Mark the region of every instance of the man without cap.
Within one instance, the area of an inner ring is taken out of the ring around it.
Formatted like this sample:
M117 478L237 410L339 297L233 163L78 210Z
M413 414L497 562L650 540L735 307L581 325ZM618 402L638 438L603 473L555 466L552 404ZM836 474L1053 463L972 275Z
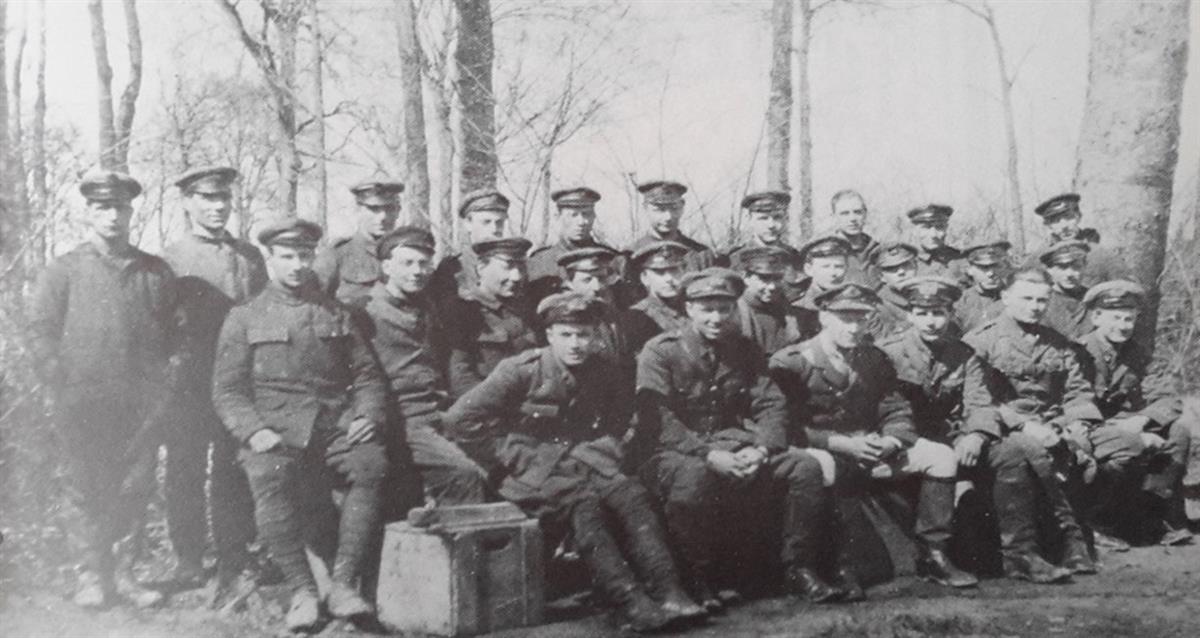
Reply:
M148 497L153 493L159 429L167 413L164 407L175 384L178 330L175 277L166 262L129 244L129 224L133 211L131 203L143 190L136 180L119 172L103 171L86 174L79 187L86 203L83 220L87 229L86 241L50 263L36 285L31 305L32 348L44 384L50 388L71 496L83 515L84 559L73 602L85 608L109 606L118 594L143 607L161 602L161 593L140 587L132 574L133 543L125 542L114 561L113 544L132 534L136 540L142 529Z
M636 272L642 288L646 291L646 296L626 310L624 322L628 331L630 352L636 355L648 340L663 332L681 328L688 322L684 307L682 280L685 273L685 261L688 254L686 246L672 241L660 241L646 244L634 251L630 260L632 272Z
M486 473L455 444L446 438L440 413L450 404L447 368L449 345L446 321L430 298L429 286L436 249L433 235L423 228L402 226L385 235L379 245L382 278L373 289L365 309L369 321L365 331L388 379L390 416L393 455L405 446L420 477L424 496L438 505L454 505L484 502L486 495Z
M340 301L364 303L371 290L380 279L379 257L377 253L378 241L394 227L401 210L400 195L404 189L403 183L389 181L371 181L358 184L350 189L355 198L356 235L336 241L321 253L313 268L326 292Z
M1112 248L1101 244L1101 237L1097 229L1081 227L1082 215L1080 208L1081 196L1075 193L1065 193L1051 198L1038 205L1035 210L1035 214L1040 217L1048 233L1045 243L1031 252L1024 266L1036 266L1039 262L1039 257L1050 247L1062 241L1081 240L1090 244L1089 256L1083 277L1083 285L1089 287L1102 282L1130 276L1129 267Z
M600 194L591 188L580 186L555 191L550 195L556 206L558 231L556 242L536 249L529 255L528 265L530 301L535 303L546 296L560 290L562 284L558 260L564 253L581 248L603 248L616 254L617 250L597 240L593 234L596 217L595 205L601 198Z
M737 302L737 323L742 334L755 342L765 355L769 356L785 346L811 336L807 331L813 329L812 325L802 325L798 314L785 297L783 289L784 279L790 254L776 247L748 247L739 250L731 256L733 267L743 278L746 290Z
M686 270L695 271L712 266L715 260L715 255L709 247L681 232L679 228L681 219L685 206L685 196L688 190L682 183L666 180L656 180L638 184L638 192L643 195L642 208L650 224L650 229L646 234L636 240L629 248L630 253L636 253L648 245L659 242L670 241L682 245L686 251L684 258Z
M461 252L444 256L433 273L430 288L434 298L439 304L448 305L453 299L474 289L477 283L478 259L472 247L475 243L504 237L508 219L509 199L495 190L485 189L473 191L464 195L458 211L463 237Z
M1138 509L1136 499L1127 495L1109 493L1107 514L1118 531L1136 540L1150 539L1168 544L1187 542L1191 537L1178 492L1189 458L1191 431L1199 425L1182 420L1182 403L1167 375L1150 369L1151 358L1132 337L1146 295L1143 287L1130 281L1114 280L1090 287L1083 300L1094 328L1078 340L1085 350L1084 369L1096 392L1098 406L1107 426L1139 435L1147 450L1152 471L1143 486L1151 507Z
M1008 253L1012 245L1006 241L996 241L973 246L964 250L964 269L970 281L964 288L963 295L955 305L955 321L964 334L997 317L1004 311L1000 298L1005 278L1011 266Z
M786 290L785 294L790 298L797 296L803 288L803 277L801 271L803 259L800 251L789 244L787 239L789 218L788 212L791 196L784 191L765 191L748 194L742 199L741 206L746 212L746 232L748 239L731 249L721 261L724 266L732 263L731 255L742 248L760 246L772 246L777 247L789 253L788 271L785 277Z
M266 226L257 237L266 250L266 262L271 281L259 295L230 311L219 336L213 382L213 404L228 429L244 446L239 455L254 495L258 531L293 595L285 620L289 630L311 629L321 620L316 584L306 558L305 545L337 537L330 588L324 601L328 612L335 617L359 617L373 615L373 607L358 593L360 570L379 528L382 488L388 469L385 449L387 384L379 365L347 308L320 291L310 271L321 234L320 226L293 218ZM320 529L313 511L328 499L326 475L345 491L337 531Z
M917 276L901 286L908 309L908 329L883 340L879 344L895 366L901 391L913 408L913 420L920 437L953 447L957 456L960 478L974 481L974 488L984 493L999 526L1002 565L1007 576L1039 583L1063 582L1069 579L1072 572L1049 564L1040 556L1038 538L1037 473L1048 473L1053 460L1040 444L1019 432L1003 432L994 419L982 418L979 412L966 419L963 410L964 379L979 372L973 350L953 334L953 306L960 293L955 281L939 276ZM1059 491L1054 494L1065 505L1065 496ZM973 547L972 554L982 556L981 548Z
M835 503L841 511L865 494L874 480L889 481L888 486L899 489L902 479L911 477L920 482L916 508L916 533L921 553L917 564L919 575L952 588L975 586L976 578L954 566L947 555L955 500L956 455L949 446L922 437L914 425L911 405L901 392L895 368L883 351L869 343L866 321L880 301L874 292L860 284L846 283L817 295L821 331L815 337L777 352L769 361L772 375L788 399L789 443L797 447L809 447L821 463L825 484L834 488ZM847 543L837 543L838 580L851 600L865 597L851 566Z
M762 583L771 573L754 559L764 558L768 565L782 564L786 589L794 595L822 603L841 595L815 573L825 523L826 493L821 484L821 470L814 457L788 448L784 397L767 372L765 356L752 340L740 334L735 324L736 303L743 290L740 278L726 269L709 269L690 275L685 287L688 326L651 338L638 357L637 392L637 427L645 438L658 442L642 472L664 505L668 529L688 577L693 597L714 612L723 608L722 597L714 592L746 582L722 578L722 567L747 572L752 582ZM777 548L779 557L761 556L764 548Z
M1052 290L1043 323L1071 339L1077 339L1090 330L1089 317L1083 302L1087 289L1083 282L1083 275L1089 256L1088 252L1090 246L1086 241L1070 240L1058 243L1046 250L1040 257L1040 261L1052 280Z
M905 331L909 327L908 317L909 311L906 297L902 290L902 285L916 275L918 250L909 244L896 242L881 245L871 256L872 271L878 274L880 284L875 288L881 302L870 320L870 333L877 341Z
M448 318L451 332L448 370L451 394L457 399L484 379L501 360L537 345L534 315L523 290L526 280L526 256L531 244L525 238L511 237L477 242L471 247L476 261L476 284L474 288L448 302L444 316Z
M550 295L538 307L548 346L531 349L501 361L486 379L457 400L445 417L450 426L473 440L484 436L494 441L494 454L502 476L499 494L540 519L553 539L568 529L592 573L596 585L610 604L619 608L632 630L647 631L661 628L673 621L700 617L706 613L685 592L645 488L622 472L621 440L632 416L632 384L617 373L615 361L596 352L594 342L604 302L587 293L567 292ZM617 537L627 544L624 552Z
M170 537L178 560L173 579L178 586L199 586L206 580L203 563L208 526L205 490L206 478L210 478L212 533L217 555L218 583L214 604L250 584L238 581L250 564L246 546L255 539L253 500L244 472L236 460L238 444L224 428L211 403L212 376L217 339L228 310L260 293L268 278L261 253L249 242L233 237L226 228L231 212L232 189L239 173L231 167L206 167L189 171L175 181L190 228L183 238L165 248L164 257L177 275L179 305L183 320L182 350L186 353L175 403L176 426L168 431L165 477L166 506Z
M917 237L918 257L918 274L944 275L959 281L963 280L961 251L947 244L946 240L949 220L955 211L952 207L939 204L931 204L912 209L907 214Z
M868 209L864 198L856 190L846 189L835 193L831 199L831 206L835 234L846 240L850 247L848 258L848 280L857 282L873 288L878 282L877 274L871 267L871 257L881 244L864 231Z

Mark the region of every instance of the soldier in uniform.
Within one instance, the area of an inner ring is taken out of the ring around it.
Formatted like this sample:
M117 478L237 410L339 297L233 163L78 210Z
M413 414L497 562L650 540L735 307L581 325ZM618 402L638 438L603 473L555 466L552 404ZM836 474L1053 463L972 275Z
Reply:
M964 250L965 271L971 281L964 289L962 297L955 306L955 321L964 334L997 317L1004 311L1000 296L1006 274L1011 265L1008 260L1008 252L1012 245L1006 241L996 241L973 246Z
M380 241L382 280L372 291L366 310L369 321L365 331L388 379L390 388L392 450L406 446L420 478L425 496L441 506L482 502L486 499L487 475L463 450L446 438L440 413L450 404L446 370L449 347L447 325L428 293L435 247L434 237L426 229L405 225L389 233Z
M878 344L895 365L901 391L913 408L913 421L921 437L953 447L957 456L960 476L975 481L977 490L989 487L992 505L1000 531L1000 550L1006 575L1043 584L1069 580L1071 571L1048 564L1040 555L1038 541L1037 474L1049 472L1053 460L1041 445L1019 432L1004 432L995 419L975 411L968 420L963 411L963 393L965 378L979 373L972 349L953 334L953 304L961 295L955 281L936 276L918 276L901 286L908 305L908 329L883 340ZM1059 507L1069 507L1060 488L1049 496L1058 499Z
M325 605L334 617L368 617L374 609L357 591L360 569L379 529L381 490L388 468L383 444L387 387L383 373L347 308L320 291L310 271L322 229L314 223L292 218L265 227L257 236L267 250L266 261L271 281L261 294L231 310L220 332L213 379L213 404L228 429L244 446L239 455L254 495L258 530L293 595L285 620L291 631L314 628L320 618L316 585L304 551L305 535L315 530L310 506L329 495L323 478L328 473L345 491L336 533L337 545Z
M1083 275L1089 256L1089 243L1077 240L1069 240L1055 244L1040 255L1040 260L1053 282L1049 303L1043 320L1044 324L1071 339L1076 339L1090 330L1087 313L1082 300L1088 289L1083 283Z
M776 247L744 247L731 256L734 268L743 278L746 288L737 305L737 320L742 334L752 339L767 356L789 344L811 336L802 333L802 327L795 311L787 302L782 289L785 274L790 254Z
M616 309L613 284L620 277L613 267L620 254L605 248L597 246L568 251L559 257L558 264L562 273L563 286L564 290L592 296L605 302L601 309L601 314L596 324L595 346L601 354L616 364L617 368L628 375L631 384L634 371L634 353L630 349L624 313Z
M141 193L141 185L130 176L106 170L85 175L78 188L86 201L87 240L49 264L37 283L31 306L32 350L54 402L54 414L71 498L82 511L84 558L73 602L85 608L109 606L117 593L142 607L161 602L161 593L140 587L132 574L133 543L124 543L114 561L113 543L141 532L147 500L154 491L157 437L171 388L172 363L178 337L175 277L166 262L129 244L129 223L133 212L131 201Z
M528 257L528 267L530 302L535 303L548 295L560 290L562 284L558 261L563 254L576 249L598 247L616 253L615 249L597 240L593 234L596 216L595 204L601 199L600 194L591 188L582 186L554 191L551 196L558 210L558 238L555 243L537 248Z
M780 557L788 592L813 601L832 601L842 593L819 578L815 570L825 522L826 493L821 484L821 469L813 457L788 448L784 397L767 372L765 356L750 339L740 335L735 325L736 301L742 292L741 279L725 269L709 269L690 275L684 285L689 326L653 337L638 356L637 392L638 428L646 437L658 442L643 474L664 503L668 529L688 576L694 597L714 612L722 608L716 560L723 557L745 570L745 557L756 549L755 536L775 527L763 525L765 513L780 512ZM777 542L762 537L764 546L778 546Z
M526 279L526 255L532 243L523 238L512 237L480 241L472 245L472 252L476 257L476 284L473 289L451 300L444 316L450 319L451 336L448 374L452 397L459 397L483 380L502 359L536 346L535 319L523 290Z
M896 242L881 245L872 255L871 263L874 271L878 274L880 283L876 291L880 299L880 303L871 321L870 331L873 337L878 340L903 332L908 326L908 311L907 298L902 291L901 285L917 274L916 261L918 250L909 244Z
M791 299L803 289L802 258L801 252L787 242L788 212L791 196L784 191L765 191L746 195L741 202L741 206L746 212L746 223L749 239L729 251L721 262L722 266L732 264L731 255L741 249L748 247L773 246L785 251L789 254L785 279L785 294Z
M164 257L177 275L179 305L184 327L182 346L186 355L175 405L176 426L169 431L165 477L166 505L170 536L178 560L172 580L179 586L198 586L205 581L203 558L208 528L205 488L206 478L211 477L212 533L217 552L218 594L214 603L243 584L235 582L249 564L247 546L255 539L254 507L246 477L236 459L238 444L224 428L212 405L211 388L214 353L222 323L231 308L258 294L268 279L260 251L249 242L235 238L225 229L231 212L232 186L239 173L230 167L206 167L190 171L176 180L191 229L184 237L164 250Z
M901 392L896 371L886 354L868 341L867 318L880 302L877 295L867 287L848 282L820 293L815 300L820 312L821 331L817 336L779 351L769 360L772 375L787 397L790 418L789 431L795 446L810 445L822 465L825 484L834 487L836 500L860 495L871 480L897 480L910 477L920 480L916 506L916 531L921 551L917 566L919 575L939 584L955 587L971 587L978 582L974 576L954 566L947 555L955 500L956 456L952 448L921 436L914 424L911 406ZM854 599L864 596L854 574L848 569L845 543L840 543L839 578Z
M848 189L835 193L831 200L832 216L836 235L847 241L850 246L847 277L848 281L855 281L869 287L875 287L878 282L878 275L871 267L873 254L880 246L879 242L864 231L865 221L868 213L868 209L864 199L857 191Z
M839 286L845 282L848 269L849 242L835 235L814 239L799 250L799 259L803 269L803 275L807 277L807 284L802 293L797 295L793 289L791 299L792 305L798 309L807 325L819 327L818 315L819 310L814 298L824 292Z
M685 266L689 271L696 271L712 266L715 261L715 255L709 247L679 231L680 220L684 210L687 187L677 182L657 180L638 184L638 191L643 195L643 210L650 222L650 231L635 241L630 248L630 253L637 253L650 244L668 241L682 245L686 251L684 258Z
M542 520L549 531L569 529L599 588L609 602L622 610L632 630L647 631L661 628L673 621L700 617L706 613L685 592L645 487L622 472L621 440L632 413L632 385L618 376L613 360L596 354L593 343L604 302L587 293L565 292L548 296L537 308L548 344L502 360L484 381L463 395L446 414L447 423L470 439L488 438L494 442L494 454L501 471L500 495ZM628 552L622 551L617 536L627 542Z
M399 182L381 181L359 183L350 189L355 198L357 230L356 235L338 240L321 253L314 267L323 290L340 301L363 303L380 278L379 259L377 252L378 241L395 225L401 210L400 196L405 186Z
M1045 244L1030 253L1025 266L1036 266L1039 262L1039 257L1050 247L1060 242L1075 240L1086 241L1090 246L1088 260L1083 276L1083 284L1086 288L1105 281L1128 277L1130 274L1127 266L1116 252L1107 246L1101 245L1101 236L1095 228L1081 228L1082 214L1080 208L1080 195L1073 193L1065 193L1048 199L1037 206L1035 212L1041 219L1049 234Z
M907 215L915 230L918 240L918 274L944 275L961 282L965 283L962 271L962 252L946 243L949 218L955 213L953 207L937 204L930 204L909 211Z
M631 257L631 269L638 274L639 283L646 291L646 296L625 311L625 324L628 331L629 350L636 355L648 340L660 333L681 328L687 324L681 283L684 272L687 247L672 241L661 241L647 244L634 251Z
M484 188L465 194L459 206L458 215L463 222L462 230L465 237L460 253L445 255L434 271L430 285L430 289L436 302L445 306L455 298L475 289L477 282L478 258L472 247L474 243L503 238L508 219L509 199L497 191Z

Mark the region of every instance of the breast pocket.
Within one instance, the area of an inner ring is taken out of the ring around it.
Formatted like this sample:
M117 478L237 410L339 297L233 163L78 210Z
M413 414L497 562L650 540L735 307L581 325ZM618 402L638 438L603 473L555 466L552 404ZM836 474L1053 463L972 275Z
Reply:
M286 326L261 326L247 329L247 339L252 351L254 377L260 379L274 379L291 376L290 353L289 346L290 336Z
M314 330L321 347L318 360L309 362L313 365L324 366L328 375L344 374L349 365L349 340L351 335L346 324L340 321L324 321L316 324Z

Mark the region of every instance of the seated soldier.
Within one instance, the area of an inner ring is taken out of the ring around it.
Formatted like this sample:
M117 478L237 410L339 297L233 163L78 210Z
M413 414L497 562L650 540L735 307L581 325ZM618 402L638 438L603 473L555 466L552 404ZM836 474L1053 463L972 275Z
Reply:
M1150 532L1167 544L1186 543L1191 537L1177 492L1189 457L1190 431L1181 420L1182 402L1172 391L1171 382L1165 375L1149 371L1150 357L1132 337L1145 297L1145 290L1138 284L1121 279L1095 285L1084 295L1083 304L1088 308L1093 329L1078 340L1086 352L1084 369L1095 390L1100 411L1107 425L1139 436L1151 456L1150 464L1160 466L1147 478L1146 486L1155 503L1152 511L1143 516L1129 516L1130 503L1118 500L1121 495L1109 493L1109 514L1126 521L1161 526ZM1131 529L1134 535L1143 530Z
M740 278L726 269L712 268L691 275L684 281L689 326L660 335L649 341L638 356L637 397L639 435L657 442L643 474L664 505L668 529L688 577L693 596L714 612L723 608L717 560L724 548L733 562L757 548L750 539L776 530L762 524L768 512L781 512L780 556L786 587L790 593L818 603L835 599L841 593L820 579L815 570L827 503L819 465L810 455L788 449L784 430L786 414L782 395L766 371L766 356L734 326L736 301L743 291ZM739 564L742 569L757 567L754 576L761 580L764 566ZM726 589L725 601L737 598L736 592ZM763 539L766 546L777 546L777 539Z
M882 244L871 256L874 270L878 275L881 284L875 289L880 299L879 307L871 319L870 333L877 340L902 332L908 327L907 302L899 286L917 274L917 248L908 244L897 242Z
M468 431L474 440L484 435L492 439L502 478L499 493L541 520L548 531L570 530L603 595L626 615L630 628L640 632L658 629L676 620L701 617L706 613L685 593L646 490L638 482L622 473L620 440L631 414L630 385L616 382L614 362L594 354L593 344L603 303L589 295L569 292L550 295L539 305L538 314L544 325L548 345L504 359L485 380L459 399L444 416L455 431ZM618 533L629 548L628 556L617 542Z
M1090 330L1087 313L1082 300L1088 288L1083 284L1083 274L1086 266L1090 244L1080 239L1056 243L1040 256L1040 260L1050 277L1052 284L1050 297L1043 322L1044 324L1071 339L1077 339Z
M744 247L731 255L733 268L743 276L746 289L737 304L737 319L742 334L754 340L761 350L768 356L785 346L807 336L802 334L800 323L795 311L788 305L783 289L790 253L773 246Z
M973 587L978 579L953 565L947 555L955 498L957 457L951 447L922 437L914 426L911 407L901 392L895 370L885 353L868 342L867 319L880 302L877 295L867 287L851 283L829 289L815 297L822 329L817 336L777 352L770 360L771 373L788 398L792 444L802 446L806 437L814 455L821 463L826 485L834 486L835 499L861 494L867 480L919 477L920 487L916 508L916 531L921 551L917 573L931 581L954 587ZM855 576L847 567L849 556L839 556L840 576L857 598L864 597Z
M620 254L605 247L598 246L571 250L564 253L558 258L558 265L561 271L562 286L564 290L592 296L604 302L602 316L598 319L595 345L600 352L618 366L632 383L634 360L634 353L630 351L628 332L625 326L623 313L617 311L614 284L620 280L620 274L614 267Z
M965 419L963 412L963 390L965 377L978 365L971 348L954 335L951 322L954 304L961 294L955 281L939 276L920 276L910 280L900 288L907 305L907 330L879 342L880 347L895 365L901 391L911 404L918 434L924 438L952 446L957 454L960 477L975 481L977 488L989 485L1000 533L1001 553L1006 576L1041 583L1069 581L1071 571L1052 566L1038 555L1036 466L1047 470L1052 462L1050 455L1035 441L1019 433L1002 431L994 419L980 418ZM1056 496L1062 501L1066 497L1057 491Z
M1006 273L1010 267L1008 253L1012 245L1006 241L996 241L973 246L964 250L965 260L965 271L971 283L964 288L962 297L955 305L955 321L964 334L1001 314L1003 306L1000 300L1000 294Z

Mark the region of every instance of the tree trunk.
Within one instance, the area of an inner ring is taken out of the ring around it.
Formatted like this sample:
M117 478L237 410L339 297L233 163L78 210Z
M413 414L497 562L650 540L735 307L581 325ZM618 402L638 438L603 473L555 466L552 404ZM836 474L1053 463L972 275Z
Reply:
M1005 129L1007 148L1007 182L1009 213L1006 217L1007 237L1012 244L1016 254L1025 254L1024 215L1020 179L1017 142L1012 94L1013 79L1010 75L1003 46L995 19L995 14L990 4L984 4L985 19L996 55L1002 104L1004 113Z
M297 145L296 90L296 57L300 10L300 0L285 0L279 3L279 10L274 20L278 37L279 81L282 91L277 94L277 115L283 135L283 146L280 158L281 192L282 213L287 216L298 215L298 186L300 170L300 158Z
M323 37L320 25L320 10L317 2L312 2L311 8L313 47L313 94L312 99L315 152L315 167L318 192L317 205L317 221L324 229L328 229L328 185L326 131L324 112L324 95L323 70L325 62Z
M1076 188L1081 192L1087 217L1098 225L1103 243L1121 253L1137 280L1152 292L1138 336L1141 342L1152 347L1159 299L1158 282L1164 263L1174 174L1176 166L1189 31L1189 0L1133 1L1092 1L1088 85L1076 167Z
M97 101L99 120L99 159L101 167L107 169L115 169L117 165L116 153L117 147L117 139L114 124L113 100L111 87L113 71L109 63L102 0L89 0L88 7L90 17L92 45L97 75Z
M799 236L798 241L808 241L813 235L812 139L811 134L811 103L809 81L809 59L813 13L812 0L799 0L799 5L796 15L798 19L797 40L795 46L795 60L796 86L795 108L798 114L797 126L796 157L797 186L793 207L796 212Z
M774 0L772 8L772 53L770 71L770 89L767 116L767 187L774 190L788 190L788 164L790 149L790 130L792 111L792 75L791 62L793 9L792 0Z
M118 170L128 173L128 156L133 124L142 76L142 45L140 33L140 25L135 0L123 0L124 17L126 22L128 45L127 44L130 68L129 78L120 100L120 104L115 125L115 144L114 157Z
M460 192L483 188L494 188L496 183L495 122L494 109L495 101L492 89L493 41L490 0L454 0L458 13L458 40L455 52L455 62L458 71L457 93L461 101L463 138Z
M36 213L38 227L33 238L29 251L34 267L40 266L46 258L46 238L52 231L48 188L46 151L45 147L46 113L47 108L45 71L46 65L46 0L38 0L38 35L37 48L38 54L35 80L36 94L34 105L31 158L32 168L33 209Z
M413 0L395 0L404 124L405 156L406 206L411 223L430 226L430 181L425 127L422 71L425 65L416 29L416 14Z
M22 109L23 97L22 72L28 37L27 19L22 25L12 69L11 102L11 148L9 154L9 182L12 186L8 207L10 219L14 221L23 239L22 245L28 240L32 224L28 195L24 156L24 126Z

